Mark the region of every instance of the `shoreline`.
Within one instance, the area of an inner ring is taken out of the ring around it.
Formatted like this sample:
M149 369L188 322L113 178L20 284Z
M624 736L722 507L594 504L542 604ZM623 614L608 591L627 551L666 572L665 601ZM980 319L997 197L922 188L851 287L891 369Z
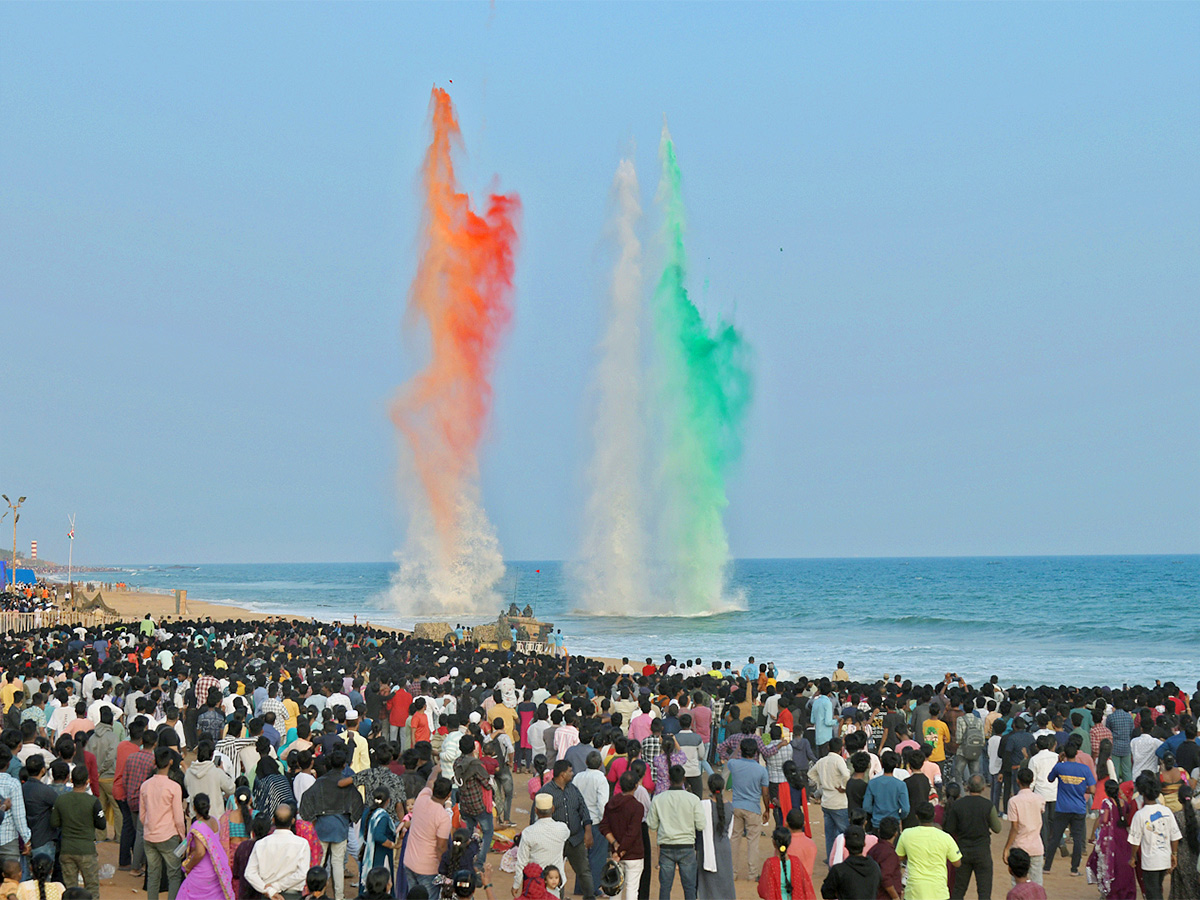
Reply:
M175 614L174 592L160 592L153 589L141 588L137 590L114 590L103 594L105 603L116 611L122 621L137 622L149 612L159 624L168 624L172 621L211 618L217 621L242 619L247 621L294 620L331 624L335 621L353 626L354 619L347 620L304 615L285 615L255 611L236 604L188 599L186 615ZM599 654L581 653L572 656L581 656L615 670L621 667L622 659ZM411 635L412 631L393 626L374 623L364 619L358 621L357 625L402 635ZM866 687L891 678L897 673L890 668L869 680L854 680L850 682ZM1037 688L1050 685L1002 681L1002 687ZM793 680L803 674L810 678L822 676L804 673L784 672L780 670L779 680ZM629 660L638 672L646 654L632 654ZM1107 688L1118 689L1119 685L1093 685L1080 683L1071 687L1082 688ZM662 658L663 650L650 655L657 659ZM1129 682L1131 688L1136 682Z

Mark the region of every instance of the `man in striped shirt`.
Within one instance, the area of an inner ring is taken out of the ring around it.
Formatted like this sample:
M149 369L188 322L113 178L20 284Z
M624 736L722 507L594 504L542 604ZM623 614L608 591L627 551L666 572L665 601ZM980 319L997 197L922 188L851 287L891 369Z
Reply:
M7 772L12 760L12 752L6 744L0 744L0 803L8 801L11 805L0 822L0 863L9 859L19 861L21 856L18 838L28 843L31 837L31 832L26 819L23 791L20 782Z

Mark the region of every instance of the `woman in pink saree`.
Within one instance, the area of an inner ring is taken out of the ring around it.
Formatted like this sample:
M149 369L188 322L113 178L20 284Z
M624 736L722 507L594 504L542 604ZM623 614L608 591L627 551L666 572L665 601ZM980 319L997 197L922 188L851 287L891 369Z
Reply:
M182 864L185 878L177 895L177 900L234 900L232 873L227 856L216 833L200 819L192 824L187 840L188 852Z
M1102 803L1094 837L1094 848L1087 862L1088 882L1098 885L1101 900L1137 900L1137 883L1135 871L1129 862L1128 822L1132 812L1132 802L1128 803L1121 798L1118 785L1112 778L1104 782L1107 796Z

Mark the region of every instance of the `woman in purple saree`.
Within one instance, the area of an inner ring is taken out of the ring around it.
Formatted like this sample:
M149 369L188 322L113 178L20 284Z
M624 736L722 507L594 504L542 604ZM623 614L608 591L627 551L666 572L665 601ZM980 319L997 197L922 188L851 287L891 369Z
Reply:
M188 833L188 851L182 865L186 876L177 895L177 900L234 900L231 870L227 856L216 833L202 821L196 820Z
M1111 778L1104 782L1107 795L1100 808L1100 814L1094 837L1094 849L1087 862L1088 882L1098 885L1101 900L1137 900L1137 884L1135 871L1129 861L1128 824L1132 811L1120 797L1117 783Z

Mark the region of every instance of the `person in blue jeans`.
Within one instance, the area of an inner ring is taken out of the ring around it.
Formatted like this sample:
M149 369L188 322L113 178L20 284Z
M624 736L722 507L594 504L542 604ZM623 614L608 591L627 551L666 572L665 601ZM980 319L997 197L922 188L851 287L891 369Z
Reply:
M1089 795L1094 792L1096 779L1087 765L1074 761L1082 743L1079 738L1072 736L1060 755L1060 760L1049 772L1047 780L1058 785L1057 803L1051 828L1051 837L1049 845L1045 847L1044 873L1050 871L1055 852L1061 842L1066 829L1070 826L1072 837L1072 852L1071 875L1080 876L1080 864L1085 843L1085 826Z
M727 764L730 775L733 808L732 853L735 878L745 877L749 880L756 879L763 861L761 847L763 831L770 814L769 777L767 769L757 761L758 749L757 740L745 737L740 744L741 758L730 759Z
M820 789L826 844L826 858L830 854L836 837L844 832L849 825L848 802L846 794L846 786L850 777L850 773L841 755L842 741L835 736L828 742L828 751L810 770L808 779Z
M685 788L685 775L683 765L673 765L668 770L669 789L654 797L647 820L649 830L657 832L659 855L660 900L670 900L677 869L685 900L695 900L697 895L698 859L696 849L696 835L706 826L701 800Z

